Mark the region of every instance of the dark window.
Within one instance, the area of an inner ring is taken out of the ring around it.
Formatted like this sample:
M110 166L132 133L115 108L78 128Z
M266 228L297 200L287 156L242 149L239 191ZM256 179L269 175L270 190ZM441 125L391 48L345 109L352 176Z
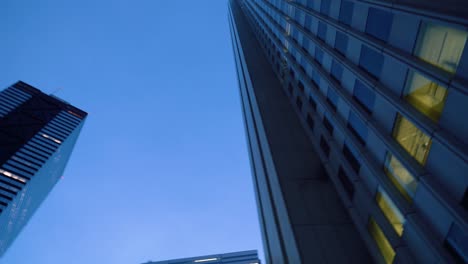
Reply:
M292 94L293 90L293 88L291 84L292 83L289 83L288 88L289 93Z
M384 58L383 54L377 52L371 49L365 45L363 45L361 51L359 63L360 66L373 76L373 77L378 78L382 70L383 62Z
M304 27L307 31L312 32L311 27L312 22L311 24L312 19L310 15L306 15L305 18L305 20Z
M305 37L303 39L302 48L304 51L308 53L309 44L309 40Z
M292 68L291 69L290 67L289 72L291 76L291 78L293 78L294 80L295 74Z
M348 120L348 127L357 138L363 146L364 144L365 146L365 141L367 138L368 133L368 129L364 122L360 121L362 120L352 112L350 112Z
M328 144L325 139L324 139L322 135L320 141L320 146L325 155L328 157L330 152L330 148Z
M383 41L387 41L390 34L391 29L393 20L393 14L389 12L379 9L374 8L370 7L369 10L366 28L366 33L367 33Z
M320 64L322 64L323 58L323 52L320 48L316 47L315 52L315 57L316 61Z
M461 204L464 209L468 211L468 187L465 191L464 195L462 199Z
M339 98L335 91L329 87L328 89L327 96L327 101L330 105L334 111L336 111Z
M325 24L321 22L319 22L318 25L318 34L317 34L320 39L324 41L326 40L326 34L327 28Z
M359 161L357 159L353 153L348 147L346 144L344 144L343 149L343 153L345 157L350 164L353 169L356 173L359 173L360 167L361 166Z
M296 99L296 104L299 110L302 110L303 103L300 97L298 95Z
M354 4L350 1L342 1L340 10L339 19L342 23L349 25L351 25L352 17L354 8Z
M344 33L337 31L336 34L335 45L335 49L344 56L345 56L348 44L348 38Z
M315 88L318 88L319 86L320 80L320 76L317 71L313 71L312 76L312 80L315 85Z
M333 61L331 69L331 75L336 81L341 82L342 72L343 74L343 67L338 63L339 62Z
M353 93L353 98L355 98L360 105L363 106L365 110L369 113L371 113L373 109L375 101L375 96L374 92L364 85L361 81L357 80L356 80Z
M305 90L303 83L300 81L298 81L298 87L301 92L304 92L304 88Z
M315 101L312 97L313 96L309 96L309 103L312 109L316 111L316 109L317 105Z
M338 174L338 178L343 186L348 195L350 199L352 199L355 191L353 183L351 181L342 168L340 166Z
M463 231L458 225L454 223L451 227L448 234L447 238L445 240L444 245L450 253L456 260L457 263L468 263L468 234Z
M307 0L307 4L306 2L307 7L312 8L313 8L313 4L315 0Z
M313 119L312 118L310 114L307 114L306 121L310 129L313 129L314 125Z
M323 123L325 127L332 136L333 133L333 126L327 117L324 116L323 121Z
M328 16L330 12L330 10L331 0L322 0L321 5L320 11L321 13L326 15Z

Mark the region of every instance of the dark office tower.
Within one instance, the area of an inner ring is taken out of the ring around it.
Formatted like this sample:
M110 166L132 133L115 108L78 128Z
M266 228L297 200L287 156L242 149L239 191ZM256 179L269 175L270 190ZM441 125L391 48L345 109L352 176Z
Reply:
M23 82L18 82L10 87L0 92L0 257L4 253L40 205L57 182L62 176L87 114L83 111L53 96L46 95L37 89Z
M230 0L229 15L243 110L267 263L363 263L370 260L379 263L468 263L468 50L467 45L468 1L447 0L372 0Z
M161 261L153 262L148 262L144 264L207 264L261 264L256 250L251 251L246 251L230 253L203 256L187 258L170 260Z

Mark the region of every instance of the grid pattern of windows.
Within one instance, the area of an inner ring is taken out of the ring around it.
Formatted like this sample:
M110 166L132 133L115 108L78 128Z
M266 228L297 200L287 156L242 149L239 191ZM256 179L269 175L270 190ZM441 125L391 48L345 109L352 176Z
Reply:
M363 177L374 177L380 187L378 193L371 198L399 236L403 236L405 218L394 201L402 201L409 206L415 201L416 190L424 186L419 181L428 159L432 143L433 123L438 122L448 104L452 87L444 78L449 75L438 76L440 69L453 74L458 68L466 43L467 32L444 25L426 21L423 16L419 30L415 29L413 50L400 51L396 53L390 48L396 41L391 33L401 26L398 17L401 13L392 11L392 8L369 3L365 6L358 1L339 1L339 13L331 14L330 1L318 1L242 0L257 26L262 28L288 60L289 67L305 81L304 74L311 78L304 82L309 94L305 95L312 109L318 113L324 111L322 120L316 118L321 115L302 114L311 130L314 126L314 122L323 123L323 127L317 126L314 135L321 135L313 142L328 157L333 148L342 143L342 152L336 151L337 155L342 155L350 166L339 165L339 173L335 175L350 197L360 190L348 186L354 186L347 175L351 175L349 168L359 174L362 164L374 168L365 172ZM386 262L391 263L396 254L383 229L375 222L369 221L368 228ZM351 133L356 137L347 137L338 144L329 143L327 137L335 131ZM389 67L395 67L388 57L405 66L404 76L389 77ZM302 45L286 42L291 28L298 29ZM299 9L304 13L305 21L288 22ZM324 40L336 31L334 43L330 45ZM410 105L433 121L432 123L414 111L408 111ZM405 151L420 164L406 160L407 155L400 151ZM442 143L454 147L449 137L445 137ZM357 155L352 151L355 145L364 156ZM308 73L299 74L305 67ZM300 57L300 65L293 62ZM355 16L366 13L365 18ZM377 176L379 172L388 178ZM378 212L368 212L372 216ZM301 49L310 52L300 53ZM379 104L375 104L377 95ZM298 99L291 97L292 102Z
M0 118L1 118L7 115L7 114L26 101L32 97L28 94L20 90L13 87L9 88L4 90L0 92Z

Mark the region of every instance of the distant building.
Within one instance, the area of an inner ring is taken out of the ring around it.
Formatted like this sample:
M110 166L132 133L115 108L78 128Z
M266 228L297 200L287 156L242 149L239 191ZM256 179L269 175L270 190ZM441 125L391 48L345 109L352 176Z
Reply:
M37 89L23 82L19 82L0 92L0 256L4 254L6 250L11 244L54 186L62 176L86 117L87 113L53 96L46 95Z
M261 264L256 250L252 250L250 251L246 251L230 253L209 255L203 256L194 257L178 259L143 263L146 264L194 264L192 263L206 264Z
M371 261L379 263L468 263L468 1L448 0L421 1L417 0L229 0L229 18L249 150L267 263L363 263Z

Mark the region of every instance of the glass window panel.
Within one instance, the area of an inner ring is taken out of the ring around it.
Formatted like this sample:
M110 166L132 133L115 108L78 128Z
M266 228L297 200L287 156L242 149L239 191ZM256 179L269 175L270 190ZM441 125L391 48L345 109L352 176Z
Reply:
M349 25L351 25L352 17L354 8L354 4L350 1L342 1L341 6L339 17L339 20L343 23Z
M354 88L353 93L353 97L357 100L360 105L364 107L364 109L370 113L372 112L375 102L375 95L373 91L368 88L360 81L356 79Z
M327 101L332 107L336 112L336 110L337 106L339 98L339 97L329 86L327 93Z
M315 57L316 61L317 61L321 64L322 64L323 58L323 51L321 49L317 48L315 50Z
M384 260L388 264L392 263L394 259L396 254L393 248L380 227L375 221L372 217L370 217L368 225L368 230L371 235L376 243Z
M348 38L344 33L337 31L336 33L335 46L336 50L340 53L345 56L348 44Z
M446 247L448 247L453 256L457 259L459 263L468 263L468 234L461 229L457 224L452 224L447 237L445 241Z
M312 19L310 15L306 15L305 18L304 26L306 30L309 30L307 31L312 32L311 27L312 22L311 24Z
M361 53L360 56L359 65L374 77L377 78L379 77L382 70L384 57L381 53L375 51L365 45L362 45Z
M328 16L329 15L331 2L330 0L322 0L321 5L320 11L323 15L324 14Z
M376 201L378 205L387 219L391 224L394 229L399 236L402 236L404 227L405 219L404 217L398 208L393 202L384 190L380 187L379 188L376 197Z
M353 183L351 181L342 168L340 166L338 174L338 178L341 182L350 199L352 199L355 191Z
M385 171L388 176L393 183L402 194L408 201L412 201L412 197L413 197L416 191L418 184L418 180L403 166L399 160L392 155L393 154L388 153L385 164Z
M326 39L326 34L327 28L325 24L321 22L319 22L318 27L318 36L321 40L325 41Z
M408 78L406 87L404 97L411 105L430 118L435 121L438 121L440 117L445 104L445 102L447 95L447 90L445 87L434 82L415 72L410 72Z
M350 112L348 122L350 128L353 133L360 140L361 144L365 145L365 141L367 138L368 133L368 129L365 123L361 121L362 120L351 111Z
M379 9L370 7L369 10L366 28L366 32L375 37L383 41L387 41L390 34L391 29L393 20L393 14L389 12Z
M339 82L341 81L342 74L343 72L343 68L338 62L334 61L333 61L331 69L331 74L333 78Z
M427 135L406 118L399 114L398 114L395 125L393 135L399 144L412 156L422 165L426 164L426 160L431 146L431 138Z
M456 70L458 65L468 36L468 32L440 25L428 23L424 23L421 27L418 40L418 44L415 50L415 55L424 60L449 72L454 73Z

